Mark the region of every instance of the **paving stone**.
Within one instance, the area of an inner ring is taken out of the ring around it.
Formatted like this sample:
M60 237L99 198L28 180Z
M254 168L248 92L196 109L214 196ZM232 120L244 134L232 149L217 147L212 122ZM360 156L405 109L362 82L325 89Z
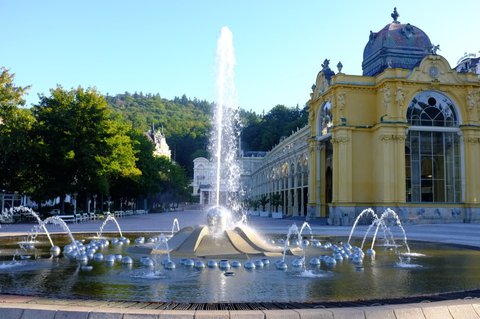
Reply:
M422 310L424 315L426 319L452 319L452 317L449 311L447 306L428 306L426 307L422 307Z
M110 311L107 312L120 312L124 314L124 315L129 314L141 314L158 316L161 312L162 310L151 309L131 308L120 308L122 309L116 308L105 308Z
M323 309L295 309L296 312L299 313L301 319L333 319L333 313L330 311Z
M33 309L32 309L25 309L23 312L21 319L54 319L56 314L56 310Z
M122 319L123 317L123 313L117 312L112 312L98 311L94 311L89 313L88 319Z
M396 319L393 309L389 307L376 307L374 308L363 308L365 316L366 319Z
M163 310L158 316L159 319L193 319L195 314L195 311L191 310Z
M333 318L336 319L365 319L365 315L363 310L352 308L332 308L331 310L333 314Z
M228 319L229 317L229 312L226 310L197 310L199 311L195 311L195 315L194 317L195 319L199 318L206 319Z
M300 319L300 314L297 312L293 310L263 310L266 319L279 319L288 318L288 319L292 318L292 319L296 318Z
M408 306L403 306L401 307L395 307L394 312L397 319L425 319L425 317L422 312L421 308Z
M88 314L90 313L83 311L71 311L63 310L63 309L57 311L54 318L57 319L88 319Z
M240 310L236 311L230 311L230 318L233 319L264 319L265 315L262 311L258 310Z
M123 315L123 319L158 319L158 314L137 313L126 313Z
M21 308L0 308L0 318L5 319L20 319L22 315L23 311L23 309Z
M454 319L476 319L480 318L477 313L474 309L472 305L468 304L464 304L462 305L452 305L448 306L450 313Z

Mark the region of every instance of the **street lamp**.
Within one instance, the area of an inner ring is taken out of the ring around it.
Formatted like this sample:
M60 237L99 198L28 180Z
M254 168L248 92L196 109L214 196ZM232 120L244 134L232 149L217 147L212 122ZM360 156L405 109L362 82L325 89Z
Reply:
M96 212L96 202L97 194L94 194L93 197L94 200L93 205L93 210L95 214Z
M111 199L111 196L108 196L108 202L107 200L108 208L108 213L110 213L110 204L112 203L110 199Z
M76 198L78 194L79 193L74 193L73 196L74 212L75 215L76 213L76 207L77 205Z

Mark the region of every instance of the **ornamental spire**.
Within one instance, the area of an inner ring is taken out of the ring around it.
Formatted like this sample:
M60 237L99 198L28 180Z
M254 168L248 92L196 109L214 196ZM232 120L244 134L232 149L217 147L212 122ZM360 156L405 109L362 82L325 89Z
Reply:
M393 23L399 23L399 21L397 21L398 17L400 16L397 11L396 7L394 7L394 10L392 14L391 15L392 19L393 17Z

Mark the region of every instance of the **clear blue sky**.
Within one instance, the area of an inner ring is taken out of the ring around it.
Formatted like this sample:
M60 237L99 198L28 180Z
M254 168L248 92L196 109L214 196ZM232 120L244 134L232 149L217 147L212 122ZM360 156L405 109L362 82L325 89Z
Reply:
M233 33L236 58L235 79L239 103L242 108L259 112L267 111L278 104L303 106L309 97L310 89L325 57L331 59L331 67L342 61L344 73L361 74L363 49L368 40L370 30L376 32L392 21L390 15L396 5L402 23L411 23L426 32L434 44L441 44L439 54L443 55L453 67L464 52L478 52L478 1L396 0L333 1L231 0L186 0L154 1L90 0L75 1L61 0L0 0L0 64L16 74L16 85L32 85L27 99L28 105L38 102L37 93L47 93L58 84L68 89L79 86L96 87L101 93L113 95L127 91L132 92L157 93L168 99L185 94L189 97L215 101L214 70L216 43L222 26L228 26Z

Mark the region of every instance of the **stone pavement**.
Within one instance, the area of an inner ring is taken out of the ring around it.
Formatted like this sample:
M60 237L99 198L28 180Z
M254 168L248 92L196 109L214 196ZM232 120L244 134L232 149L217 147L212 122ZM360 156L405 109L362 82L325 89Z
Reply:
M98 300L63 300L32 296L0 295L0 319L40 319L55 318L90 319L109 318L114 319L159 318L285 318L378 319L382 318L391 319L465 319L469 318L480 319L480 298L452 300L424 303L361 307L352 307L313 309L306 309L231 311L227 310L173 310L157 309L149 303L114 302ZM431 224L429 225L406 225L405 230L409 239L466 245L480 247L480 224ZM118 222L124 232L148 232L171 231L173 218L178 218L181 227L192 226L206 223L204 213L197 211L183 211L170 213L140 215L119 218ZM262 217L251 217L248 223L261 232L285 234L292 223L301 226L304 220L297 218L279 220ZM308 221L315 235L348 237L351 227L339 226L323 226L315 220ZM12 225L2 225L0 236L18 235L29 231L34 224L16 224ZM67 224L73 232L97 232L103 221L91 221L75 224ZM363 236L367 226L360 226L354 235ZM111 223L106 226L105 231L116 231L116 227ZM53 232L60 231L59 227L53 228L49 227Z

